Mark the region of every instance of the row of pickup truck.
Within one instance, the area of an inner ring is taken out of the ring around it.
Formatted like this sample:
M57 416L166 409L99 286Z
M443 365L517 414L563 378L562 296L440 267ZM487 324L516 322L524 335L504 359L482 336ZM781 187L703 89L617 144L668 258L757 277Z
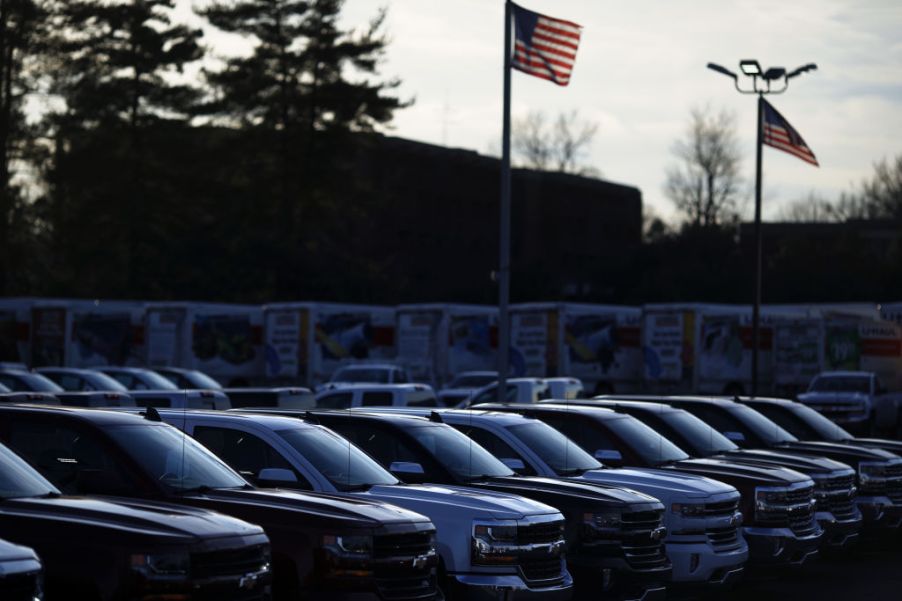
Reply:
M855 438L801 404L778 400L681 397L601 397L590 400L485 405L468 410L405 407L370 407L338 411L249 408L228 411L127 408L108 410L0 402L0 538L35 549L36 556L16 546L0 557L0 599L98 599L278 599L319 598L370 599L571 598L662 599L668 588L717 588L733 586L747 569L804 565L824 549L845 550L863 539L899 531L902 519L902 442ZM34 588L18 597L4 595L16 575L30 575ZM38 588L37 558L44 563L44 584Z

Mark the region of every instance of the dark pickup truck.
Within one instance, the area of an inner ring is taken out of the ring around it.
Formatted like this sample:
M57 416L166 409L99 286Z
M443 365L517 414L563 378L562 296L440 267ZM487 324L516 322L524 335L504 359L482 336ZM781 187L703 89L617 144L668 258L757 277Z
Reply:
M519 476L476 443L454 428L438 421L413 416L334 411L309 413L307 418L316 420L355 443L401 480L411 483L453 484L524 496L557 508L566 518L566 560L578 593L607 591L610 596L626 599L658 599L665 595L672 568L664 550L663 505L653 497L618 487L570 482L547 478ZM530 570L546 572L548 578L563 574L562 566L551 557L537 560ZM491 552L492 532L480 534L485 538L486 553ZM477 544L473 553L483 553L482 546Z
M0 540L0 599L7 601L43 601L43 584L42 565L37 555L32 549Z
M814 480L817 505L816 519L825 532L822 542L823 547L835 550L849 547L857 541L862 525L862 515L856 505L855 471L848 465L823 457L784 453L769 449L741 449L706 423L687 411L662 404L630 401L593 399L571 401L578 404L606 408L635 417L675 443L693 458L719 458L756 465L786 467L803 473Z
M518 412L538 418L563 433L599 460L612 466L654 467L705 476L734 486L741 493L742 533L749 544L749 566L776 565L801 565L817 555L823 532L815 517L814 482L805 475L791 469L743 463L726 459L694 459L668 439L633 417L602 408L560 404L484 404L476 408ZM738 522L735 528L728 529L719 535L725 540L738 536Z
M434 527L426 517L390 505L323 494L257 490L193 439L159 420L155 410L147 410L148 417L114 411L52 407L0 406L0 437L64 492L104 495L118 503L129 497L167 501L190 507L211 509L262 525L272 543L273 591L275 599L335 599L374 600L415 599L431 601L435 596L435 572Z
M270 555L267 537L259 527L212 512L160 503L133 501L114 503L97 499L62 496L60 491L6 447L0 444L0 538L33 548L44 562L47 598L93 601L114 601L138 599L154 599L212 601L263 601L268 595L270 576ZM17 598L0 594L4 601Z
M810 441L801 441L774 422L746 404L723 398L691 397L665 397L668 404L692 413L732 440L742 449L770 449L787 454L825 457L847 464L857 471L856 484L858 488L856 503L864 518L863 532L867 534L881 534L902 529L902 458L885 450L843 443ZM661 400L648 397L637 397L645 402Z

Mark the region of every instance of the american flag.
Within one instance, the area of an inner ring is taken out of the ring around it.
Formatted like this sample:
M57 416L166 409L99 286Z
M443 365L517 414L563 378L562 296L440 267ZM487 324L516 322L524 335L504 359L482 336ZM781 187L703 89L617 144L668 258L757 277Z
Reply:
M815 156L800 135L772 105L762 99L763 105L763 143L791 154L815 166L819 166Z
M566 86L570 79L580 38L581 26L571 22L545 16L512 4L514 21L515 43L514 54L511 64L513 68L535 76L549 80L561 86Z

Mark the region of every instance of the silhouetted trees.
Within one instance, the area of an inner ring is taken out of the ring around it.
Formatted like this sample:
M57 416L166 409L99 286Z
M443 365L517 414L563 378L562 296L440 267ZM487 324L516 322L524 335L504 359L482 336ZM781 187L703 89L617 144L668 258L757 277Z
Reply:
M664 191L687 222L697 226L711 227L727 222L737 216L741 181L740 173L741 155L737 141L735 115L725 112L715 114L709 109L696 108L692 110L690 123L685 136L675 143L673 151L678 163L669 169Z
M584 161L598 129L598 124L580 119L578 111L574 110L569 112L560 112L553 123L549 123L545 114L540 111L531 111L525 116L515 120L513 124L511 144L522 166L532 169L558 171L590 176L600 176L600 171L592 166L586 165Z

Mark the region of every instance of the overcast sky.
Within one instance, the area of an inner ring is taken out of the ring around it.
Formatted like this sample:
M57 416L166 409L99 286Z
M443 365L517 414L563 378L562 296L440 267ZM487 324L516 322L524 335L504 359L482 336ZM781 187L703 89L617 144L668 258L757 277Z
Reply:
M707 105L736 112L744 156L743 171L751 199L755 156L755 97L737 94L730 79L704 68L711 61L737 71L739 58L757 58L763 66L794 67L814 61L819 69L794 79L788 92L769 99L800 133L820 160L820 169L770 147L764 150L764 217L774 217L782 204L814 192L832 198L871 174L873 162L902 153L902 8L900 0L631 0L521 0L523 6L548 15L577 22L584 28L571 83L565 88L515 71L513 78L513 118L537 109L552 115L577 108L582 117L600 125L588 161L609 180L639 187L645 200L661 215L672 216L672 208L662 189L674 142L686 132L691 107ZM402 79L401 95L417 102L397 114L391 135L484 152L500 148L502 88L503 0L345 0L345 27L364 26L380 6L388 6L387 31L392 39L381 74ZM207 42L223 53L241 51L241 41L225 36L209 35ZM193 0L180 0L183 17Z

